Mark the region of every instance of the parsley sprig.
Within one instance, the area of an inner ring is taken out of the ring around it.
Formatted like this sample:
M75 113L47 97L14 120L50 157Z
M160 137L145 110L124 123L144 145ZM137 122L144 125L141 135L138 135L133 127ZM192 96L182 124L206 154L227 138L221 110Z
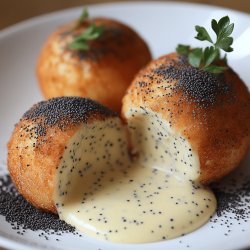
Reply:
M233 38L230 36L232 33L234 28L234 24L230 23L230 19L228 16L224 16L217 22L214 18L211 22L212 28L216 35L216 41L214 42L209 34L205 28L201 26L196 25L195 27L197 34L195 38L201 41L207 41L213 45L208 47L204 48L192 48L188 45L179 44L176 49L177 53L181 55L187 55L189 64L195 67L200 68L206 71L213 73L220 73L224 71L228 67L219 66L214 64L217 60L221 59L220 52L222 50L226 52L231 52L234 50L231 46L233 42ZM226 56L222 59L226 60Z
M75 30L81 26L89 17L89 13L87 9L88 8L84 8L81 14L81 15L77 21L75 26L73 30Z
M69 48L73 50L89 50L89 46L88 41L94 40L99 38L102 34L104 30L104 26L93 24L95 23L90 23L90 24L83 32L78 35L74 37L73 41L68 45ZM89 14L86 8L85 8L82 13L79 19L78 20L76 25L74 29L76 29L80 27L89 17Z

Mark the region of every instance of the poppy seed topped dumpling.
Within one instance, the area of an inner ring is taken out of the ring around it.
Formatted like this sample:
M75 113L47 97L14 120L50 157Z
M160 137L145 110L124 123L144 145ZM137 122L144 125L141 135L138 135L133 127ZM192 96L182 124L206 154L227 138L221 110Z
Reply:
M127 88L131 82L135 74L151 60L149 48L142 38L133 30L129 27L117 21L106 18L96 18L92 19L87 19L75 29L76 22L72 22L61 27L51 34L43 47L37 63L37 75L43 95L47 99L60 96L75 96L88 97L99 102L115 111L120 112L121 106L121 100ZM98 27L102 27L103 31L99 38L88 41L89 50L71 49L70 45L75 38L87 30L92 25Z
M132 141L132 146L143 163L154 165L169 172L180 174L192 179L197 179L206 183L214 181L224 176L237 166L249 150L250 142L250 133L249 129L250 119L250 95L246 86L233 70L229 67L223 74L214 74L190 66L185 58L173 53L153 61L145 68L138 73L123 100L123 107L122 114L127 122Z
M25 113L15 128L8 145L8 167L12 178L19 192L30 202L35 206L48 211L57 212L54 202L55 177L55 173L70 139L77 133L91 127L93 133L98 133L99 130L98 123L104 128L102 134L110 132L108 128L112 128L112 132L119 131L119 137L123 136L122 127L120 120L115 113L94 101L78 97L59 97L38 103ZM87 138L84 142L90 141L94 138Z

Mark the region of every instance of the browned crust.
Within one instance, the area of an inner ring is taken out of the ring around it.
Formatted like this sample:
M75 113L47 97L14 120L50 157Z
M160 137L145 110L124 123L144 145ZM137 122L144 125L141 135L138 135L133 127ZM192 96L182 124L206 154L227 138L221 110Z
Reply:
M25 114L15 127L8 144L8 168L12 179L18 191L32 204L36 207L50 212L57 213L56 207L54 203L54 197L56 168L57 168L64 153L65 147L71 138L80 128L86 122L89 124L96 121L114 117L104 113L100 107L100 112L97 111L92 113L85 122L73 123L72 124L66 123L66 125L60 128L60 122L53 125L46 124L42 113L39 118L32 119L26 118ZM47 132L43 134L39 134L39 123ZM31 111L37 107L35 104L30 110Z
M92 21L97 25L103 25L108 28L117 31L120 35L104 34L104 38L92 42L90 46L91 48L85 57L79 58L79 54L71 50L67 50L67 46L72 40L74 35L83 31L89 25L85 24L76 31L71 31L74 24L67 24L57 30L49 37L41 51L36 68L37 77L43 94L46 99L59 96L76 96L89 97L100 102L115 111L120 112L121 106L121 100L126 90L136 73L151 60L151 55L148 47L141 37L137 33L127 26L111 19L101 18L97 18ZM107 53L98 53L103 50Z
M56 168L59 164L60 158L64 152L64 148L68 141L78 128L79 127L68 128L65 132L55 127L47 129L46 135L38 138L38 140L30 140L30 131L27 132L24 127L36 125L27 120L22 120L16 126L8 144L8 168L12 179L15 184L18 191L33 205L38 208L55 213L57 212L53 199L54 185L54 180Z
M132 107L145 107L161 114L167 120L171 122L172 127L188 139L193 148L198 154L200 160L201 172L200 181L206 183L217 180L227 174L239 165L240 162L249 150L250 144L250 133L249 129L250 121L250 96L247 88L237 74L230 69L226 71L224 75L226 84L230 85L232 91L228 94L221 95L216 103L206 108L197 109L197 105L183 98L181 91L173 93L170 88L157 90L159 85L166 86L170 84L161 76L155 74L155 69L163 65L167 66L178 61L179 57L174 53L162 57L152 62L144 69L140 71L129 88L127 93L123 100L123 105L122 116L126 121L126 112ZM170 79L170 83L173 87L177 84L177 80ZM170 96L162 96L162 94L170 94ZM233 95L234 101L230 99ZM222 101L223 105L218 104Z

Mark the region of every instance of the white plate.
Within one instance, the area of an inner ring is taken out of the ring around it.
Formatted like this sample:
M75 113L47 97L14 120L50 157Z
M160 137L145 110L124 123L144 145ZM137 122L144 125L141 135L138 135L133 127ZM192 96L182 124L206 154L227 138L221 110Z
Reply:
M212 18L217 19L227 14L235 24L234 38L235 38L234 46L235 51L229 57L229 63L240 75L246 83L250 84L250 75L249 71L250 59L250 16L242 13L220 8L210 7L203 5L151 2L143 3L136 2L132 3L120 3L89 6L89 10L92 16L105 16L115 18L134 27L148 42L154 57L157 57L175 50L176 44L181 43L196 45L194 27L197 24L208 27ZM5 169L4 163L6 159L6 143L15 124L23 113L34 103L42 99L34 72L37 56L44 41L55 28L79 16L82 8L75 8L54 13L29 20L0 32L0 137L1 167ZM0 216L0 245L14 249L58 249L119 250L133 250L197 249L237 249L250 246L250 219L240 221L240 225L231 218L230 235L224 236L228 229L226 225L215 224L211 222L194 232L180 238L162 242L148 244L126 245L113 244L108 242L99 241L85 236L81 238L69 234L63 235L58 243L52 236L49 241L38 237L38 232L27 231L23 236L18 235L5 220L4 216ZM250 159L249 155L241 167L245 176L250 174L249 169ZM223 216L217 219L223 222Z

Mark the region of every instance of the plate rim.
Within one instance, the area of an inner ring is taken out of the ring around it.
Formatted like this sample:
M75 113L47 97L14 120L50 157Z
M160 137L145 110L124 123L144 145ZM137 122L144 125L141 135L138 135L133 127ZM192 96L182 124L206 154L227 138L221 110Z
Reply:
M59 18L58 16L63 16L65 13L74 12L81 9L83 6L87 8L96 8L94 7L100 8L110 6L114 6L145 5L158 5L181 6L191 6L195 8L206 8L206 9L228 11L235 13L237 15L241 15L246 17L250 19L250 15L249 13L224 7L213 5L211 5L204 3L180 2L168 1L167 2L158 0L156 1L151 0L149 1L139 1L137 0L132 2L125 0L121 0L117 2L97 3L93 3L71 7L59 10L49 12L29 18L16 23L6 27L0 30L0 40L6 37L11 34L22 30L36 25L36 24L48 21Z

